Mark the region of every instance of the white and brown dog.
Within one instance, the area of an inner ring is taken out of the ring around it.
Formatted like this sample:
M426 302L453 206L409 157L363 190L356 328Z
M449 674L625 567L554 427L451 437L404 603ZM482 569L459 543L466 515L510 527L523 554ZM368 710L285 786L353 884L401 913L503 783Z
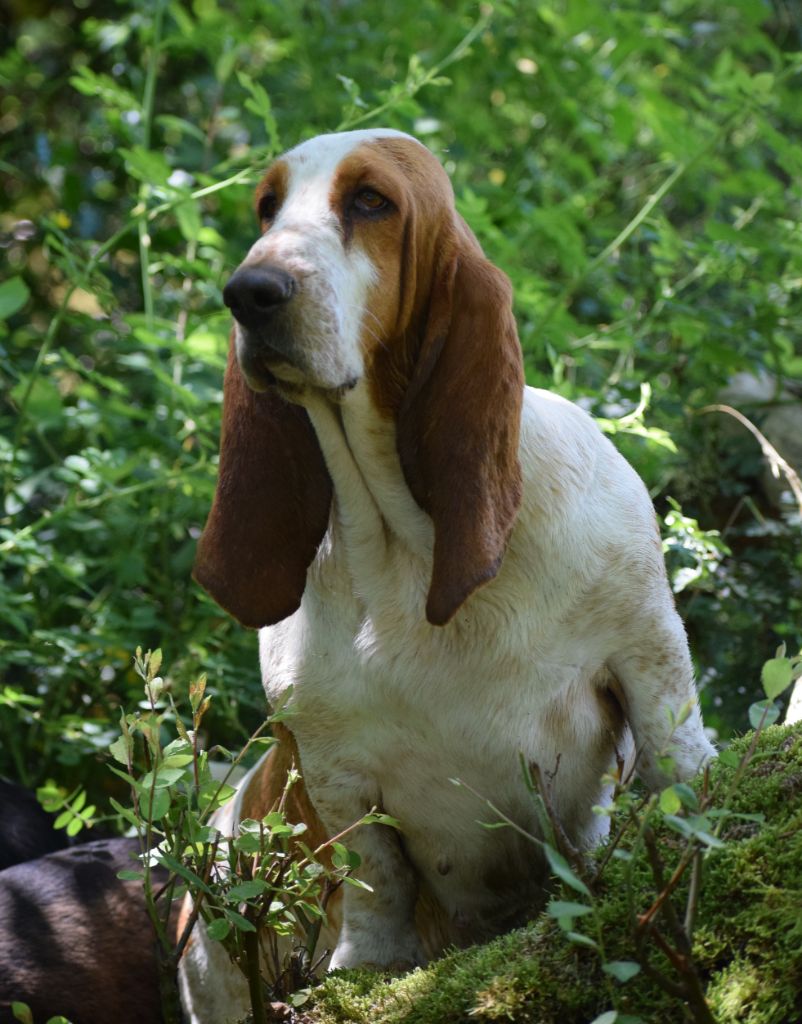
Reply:
M449 781L458 776L528 831L537 832L536 813L521 776L519 752L551 779L551 802L575 843L591 844L603 834L603 821L591 808L605 798L599 777L634 743L638 772L650 787L666 783L657 758L670 749L678 778L689 778L714 752L702 729L686 638L669 590L651 501L640 479L582 410L547 392L525 386L508 280L487 259L455 208L450 182L436 158L419 141L393 130L372 130L319 136L288 152L271 167L256 193L261 234L223 291L236 322L225 386L219 478L215 499L198 551L195 576L217 601L247 626L260 627L261 668L269 702L292 687L290 724L308 797L306 810L329 835L338 832L375 805L401 821L402 831L371 825L352 836L373 893L348 887L331 966L420 964L449 944L482 940L525 919L539 901L544 874L530 844L510 829L482 830L476 820L490 816L476 796Z

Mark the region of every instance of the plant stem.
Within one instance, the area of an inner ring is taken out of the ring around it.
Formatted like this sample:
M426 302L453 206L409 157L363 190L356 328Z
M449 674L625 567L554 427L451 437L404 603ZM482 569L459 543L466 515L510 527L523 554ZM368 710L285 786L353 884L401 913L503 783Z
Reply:
M412 85L407 91L406 96L413 96L437 77L445 68L461 59L473 41L484 31L492 17L492 11L482 15L458 44L448 55L428 70L422 79ZM339 124L336 131L350 130L356 126L372 119L395 105L398 97L393 95L390 99L371 110L353 118L348 118Z
M703 988L693 956L691 942L678 916L671 898L671 892L690 862L690 858L683 856L668 883L664 879L663 863L660 857L654 833L650 826L643 833L644 843L653 877L657 887L662 890L650 911L641 920L641 927L652 932L656 939L659 934L653 924L653 913L656 907L660 906L676 945L676 950L663 941L661 948L679 975L695 1024L716 1024L706 1001Z
M153 22L153 35L148 62L143 99L143 148L147 150L150 146L152 131L155 90L161 47L164 5L164 0L157 0ZM147 330L153 331L154 309L153 294L149 271L150 259L150 238L145 218L138 220L138 232L142 288ZM150 191L149 186L144 182L139 188L139 201L144 204Z
M253 1024L268 1024L264 999L264 990L260 972L259 936L257 931L244 933L244 943L247 965L247 978L253 1018Z

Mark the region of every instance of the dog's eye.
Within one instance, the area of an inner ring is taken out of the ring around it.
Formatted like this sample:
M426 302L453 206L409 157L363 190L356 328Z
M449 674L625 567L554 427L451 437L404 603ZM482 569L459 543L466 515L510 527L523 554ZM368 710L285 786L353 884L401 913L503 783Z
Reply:
M270 193L265 195L259 200L258 209L258 214L260 221L269 221L273 219L277 211L278 205L277 197Z
M389 208L390 204L389 200L373 189L367 188L362 188L355 194L353 202L354 207L360 212L370 214L379 212Z

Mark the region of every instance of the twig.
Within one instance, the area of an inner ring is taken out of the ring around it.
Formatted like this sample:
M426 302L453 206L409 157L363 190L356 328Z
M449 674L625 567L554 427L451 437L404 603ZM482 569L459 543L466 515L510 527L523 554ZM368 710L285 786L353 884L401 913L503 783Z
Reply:
M432 81L447 67L461 58L475 39L484 31L492 17L492 11L482 15L458 44L448 55L429 69L421 80L412 84L413 88L406 90L406 96L413 96ZM347 118L339 124L336 130L341 131L352 128L369 120L395 105L397 97L392 95L388 100L371 110L354 118Z
M683 986L665 975L650 962L646 945L647 936L654 938L658 947L662 938L654 926L650 926L647 930L635 932L635 953L643 973L668 995L677 999L685 999L686 994Z
M698 410L699 414L706 414L712 412L722 412L734 418L746 428L757 440L765 457L769 463L775 477L781 472L785 477L792 491L801 516L802 514L802 481L796 471L779 453L763 434L749 419L736 409L728 405L722 404L712 404Z
M619 829L613 838L607 842L604 849L604 853L597 865L592 877L591 883L591 887L597 884L600 880L603 872L606 868L614 853L624 836L630 828L631 820L627 820ZM632 810L637 817L649 801L649 797L645 796L641 800L637 807Z
M697 849L694 855L692 862L688 896L684 921L684 931L689 944L692 944L696 913L699 897L701 891L703 859L701 850Z
M553 832L557 847L566 858L580 877L585 881L587 874L587 865L581 852L574 844L565 831L561 821L555 810L540 768L536 762L531 762L530 769L534 777L538 792Z
M683 856L667 885L664 882L664 866L658 850L654 832L648 826L643 833L645 847L654 879L661 892L652 908L639 921L639 929L648 930L680 976L686 999L697 1024L716 1024L705 998L703 986L693 958L690 940L678 916L670 895L697 850L693 850L691 857ZM661 907L676 944L676 949L672 949L654 926L653 919L657 906Z

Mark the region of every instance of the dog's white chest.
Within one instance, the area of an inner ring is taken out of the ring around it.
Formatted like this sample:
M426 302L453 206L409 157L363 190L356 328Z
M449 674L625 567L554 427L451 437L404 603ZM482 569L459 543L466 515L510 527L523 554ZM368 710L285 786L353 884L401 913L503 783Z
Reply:
M342 819L327 821L326 805L334 779L353 796L353 819L374 805L401 821L403 849L420 879L455 923L455 942L462 928L499 931L531 908L539 893L538 848L509 828L488 830L480 824L499 822L487 800L526 831L537 832L534 801L525 788L521 761L538 764L546 777L559 777L558 805L568 820L586 819L591 804L601 797L598 777L611 758L610 738L603 742L590 665L566 665L563 658L534 663L532 636L491 645L475 619L479 610L471 602L446 631L394 615L402 582L388 579L378 618L359 618L360 602L354 602L350 636L342 635L345 608L339 604L336 625L325 615L326 603L310 592L305 616L263 634L263 673L270 697L292 684L291 703L297 714L288 722L298 740L304 777L321 816L332 830L342 827ZM568 728L559 710L568 700L577 708Z

